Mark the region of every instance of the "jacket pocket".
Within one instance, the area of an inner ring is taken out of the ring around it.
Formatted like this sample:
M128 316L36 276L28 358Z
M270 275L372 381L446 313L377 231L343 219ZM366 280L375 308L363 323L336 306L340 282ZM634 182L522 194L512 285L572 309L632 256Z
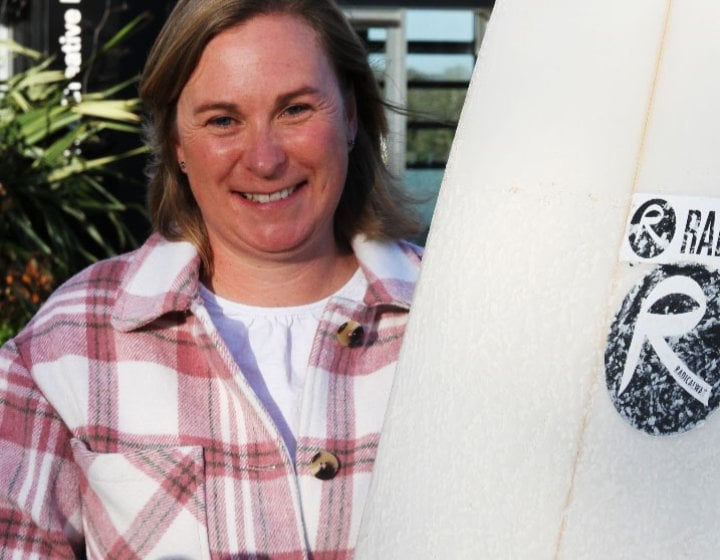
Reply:
M100 558L197 559L210 559L205 507L203 448L195 446L146 449L129 452L108 454L91 452L81 440L75 438L72 442L73 455L83 474L82 487L83 521L88 559Z

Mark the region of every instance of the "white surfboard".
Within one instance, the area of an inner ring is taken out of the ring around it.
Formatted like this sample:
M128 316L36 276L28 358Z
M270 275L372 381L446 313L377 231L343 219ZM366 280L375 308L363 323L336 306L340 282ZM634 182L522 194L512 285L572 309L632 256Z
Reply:
M358 559L663 559L720 557L720 394L720 273L720 2L712 0L498 0L485 37L432 224L426 254L357 549Z

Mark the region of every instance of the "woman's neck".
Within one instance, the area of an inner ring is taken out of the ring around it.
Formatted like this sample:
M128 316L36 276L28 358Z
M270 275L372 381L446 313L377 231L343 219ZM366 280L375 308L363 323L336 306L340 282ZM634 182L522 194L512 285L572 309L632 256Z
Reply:
M219 252L214 253L214 267L212 276L203 278L203 283L216 294L226 299L250 305L269 307L283 307L301 305L318 301L334 293L347 283L357 269L358 264L351 250L343 251L334 245L332 250L321 254L303 258L287 259L263 259L239 258Z

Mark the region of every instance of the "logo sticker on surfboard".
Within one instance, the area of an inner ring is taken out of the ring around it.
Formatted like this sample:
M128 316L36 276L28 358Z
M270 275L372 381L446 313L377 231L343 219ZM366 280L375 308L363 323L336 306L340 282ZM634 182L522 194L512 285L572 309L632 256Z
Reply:
M607 386L614 406L623 418L636 428L653 435L666 435L685 432L702 423L720 404L720 273L701 264L659 266L648 275L626 297L612 325L605 354L605 370Z
M720 199L701 197L690 197L644 194L635 194L633 198L633 207L621 249L620 259L631 262L651 262L659 264L669 264L681 262L697 262L720 267Z

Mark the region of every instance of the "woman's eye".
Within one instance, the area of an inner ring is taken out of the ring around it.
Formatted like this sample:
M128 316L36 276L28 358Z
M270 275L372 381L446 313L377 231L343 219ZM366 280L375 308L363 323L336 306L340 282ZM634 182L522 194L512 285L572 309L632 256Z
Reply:
M217 117L213 118L209 121L211 125L216 126L222 128L226 128L232 125L234 121L231 117L227 116Z
M309 109L308 105L301 104L297 104L289 107L285 110L285 114L289 116L298 116L302 114Z

